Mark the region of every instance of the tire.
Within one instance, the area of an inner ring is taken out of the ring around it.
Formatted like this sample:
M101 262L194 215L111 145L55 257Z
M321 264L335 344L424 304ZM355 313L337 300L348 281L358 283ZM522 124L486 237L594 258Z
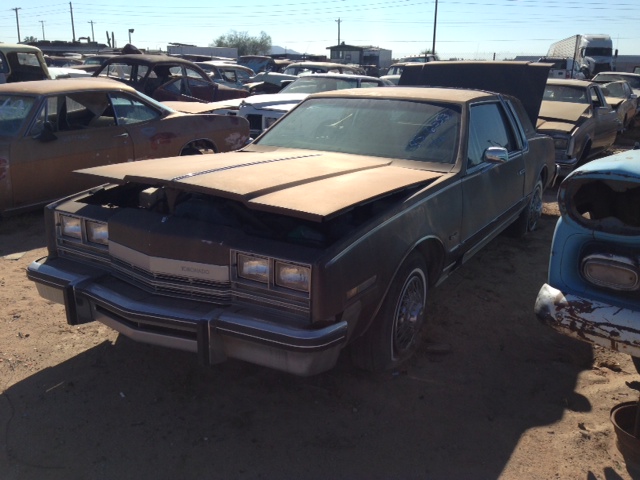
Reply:
M542 202L543 188L543 184L541 179L538 179L534 188L529 202L516 221L511 226L508 230L511 236L520 238L533 231L537 228L540 217L541 219L543 200Z
M420 334L425 322L426 312L426 299L428 288L428 279L427 268L424 258L415 251L405 261L397 273L378 313L364 335L354 341L351 347L352 361L356 367L373 372L380 372L393 369L399 366L409 359L415 352L420 343Z

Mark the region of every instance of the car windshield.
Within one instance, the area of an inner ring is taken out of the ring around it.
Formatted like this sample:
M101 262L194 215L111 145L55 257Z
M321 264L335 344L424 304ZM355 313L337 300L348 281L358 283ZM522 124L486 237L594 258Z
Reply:
M316 150L428 162L454 163L457 155L461 113L458 104L434 103L376 98L367 99L359 98L320 98L305 101L254 143L265 146Z
M626 93L623 86L625 84L618 82L613 82L604 85L605 95L617 98L626 98Z
M609 75L597 74L592 80L597 82L604 81L608 81L623 80L628 82L632 89L640 89L640 77L629 76L619 75Z
M349 78L340 79L335 78L318 77L309 76L305 77L301 77L285 87L279 93L312 93L359 87L357 79Z
M551 85L547 84L544 91L543 100L551 101L575 103L590 103L584 88L575 86L559 85Z
M12 136L17 134L20 130L22 125L32 109L36 98L26 96L4 95L0 95L0 135L5 136Z

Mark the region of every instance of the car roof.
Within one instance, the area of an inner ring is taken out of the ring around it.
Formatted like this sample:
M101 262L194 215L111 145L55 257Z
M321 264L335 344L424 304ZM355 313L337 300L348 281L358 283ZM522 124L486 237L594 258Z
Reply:
M345 64L329 62L314 62L303 61L299 62L295 62L288 65L287 67L309 66L328 67L355 68L359 68L356 66Z
M114 57L107 60L104 65L111 63L126 63L149 64L158 64L169 63L189 65L194 65L194 62L178 57L156 54L125 54L123 55L117 55Z
M637 78L640 77L640 74L638 74L630 72L620 72L614 71L616 72L600 72L593 77L598 76L624 76L633 77Z
M381 78L372 76L353 74L331 73L315 73L317 74L306 75L298 77L298 79L319 78L324 78L347 79L353 79L372 80L377 81ZM298 81L297 79L293 81Z
M478 99L482 99L495 98L495 94L486 91L456 88L422 87L407 87L381 88L357 88L331 91L312 94L309 98L324 97L357 98L364 98L371 97L398 100L415 100L434 101L439 102L444 101L448 101L456 103L464 103Z
M586 87L590 85L594 84L594 82L588 80L568 79L548 79L547 84L550 85L565 85L582 87Z
M66 92L74 91L109 90L118 91L135 92L135 89L121 82L112 79L101 77L83 77L81 78L70 78L62 80L45 80L0 84L0 93L4 94L8 93L28 95L37 95L62 94Z
M36 53L42 51L38 47L22 44L0 43L0 51L5 52L11 52L15 51L20 52L31 52Z

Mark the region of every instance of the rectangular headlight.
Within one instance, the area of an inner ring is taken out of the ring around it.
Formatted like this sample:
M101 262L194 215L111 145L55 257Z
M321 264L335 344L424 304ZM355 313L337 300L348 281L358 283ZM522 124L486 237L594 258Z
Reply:
M248 255L239 253L237 256L237 269L239 277L267 284L269 283L269 262L267 258Z
M310 278L310 268L303 266L285 263L276 261L275 266L275 281L276 285L283 287L305 292L309 292Z
M108 245L108 227L106 223L93 221L86 221L86 230L87 240L90 242L102 245Z
M81 220L78 218L65 215L60 215L60 223L61 235L81 240L82 238Z
M639 285L638 269L635 263L632 259L620 256L610 255L593 254L586 257L582 263L582 271L585 278L590 282L596 285L617 290L628 291L636 290Z

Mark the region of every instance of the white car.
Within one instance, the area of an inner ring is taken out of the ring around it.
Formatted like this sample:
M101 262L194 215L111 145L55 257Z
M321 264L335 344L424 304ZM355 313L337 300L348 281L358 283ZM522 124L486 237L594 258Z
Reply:
M336 74L313 74L302 76L283 88L278 94L254 95L240 100L238 115L248 119L250 126L251 136L255 138L272 125L281 117L313 93L354 88L364 88L394 86L391 82L379 78L360 75Z

